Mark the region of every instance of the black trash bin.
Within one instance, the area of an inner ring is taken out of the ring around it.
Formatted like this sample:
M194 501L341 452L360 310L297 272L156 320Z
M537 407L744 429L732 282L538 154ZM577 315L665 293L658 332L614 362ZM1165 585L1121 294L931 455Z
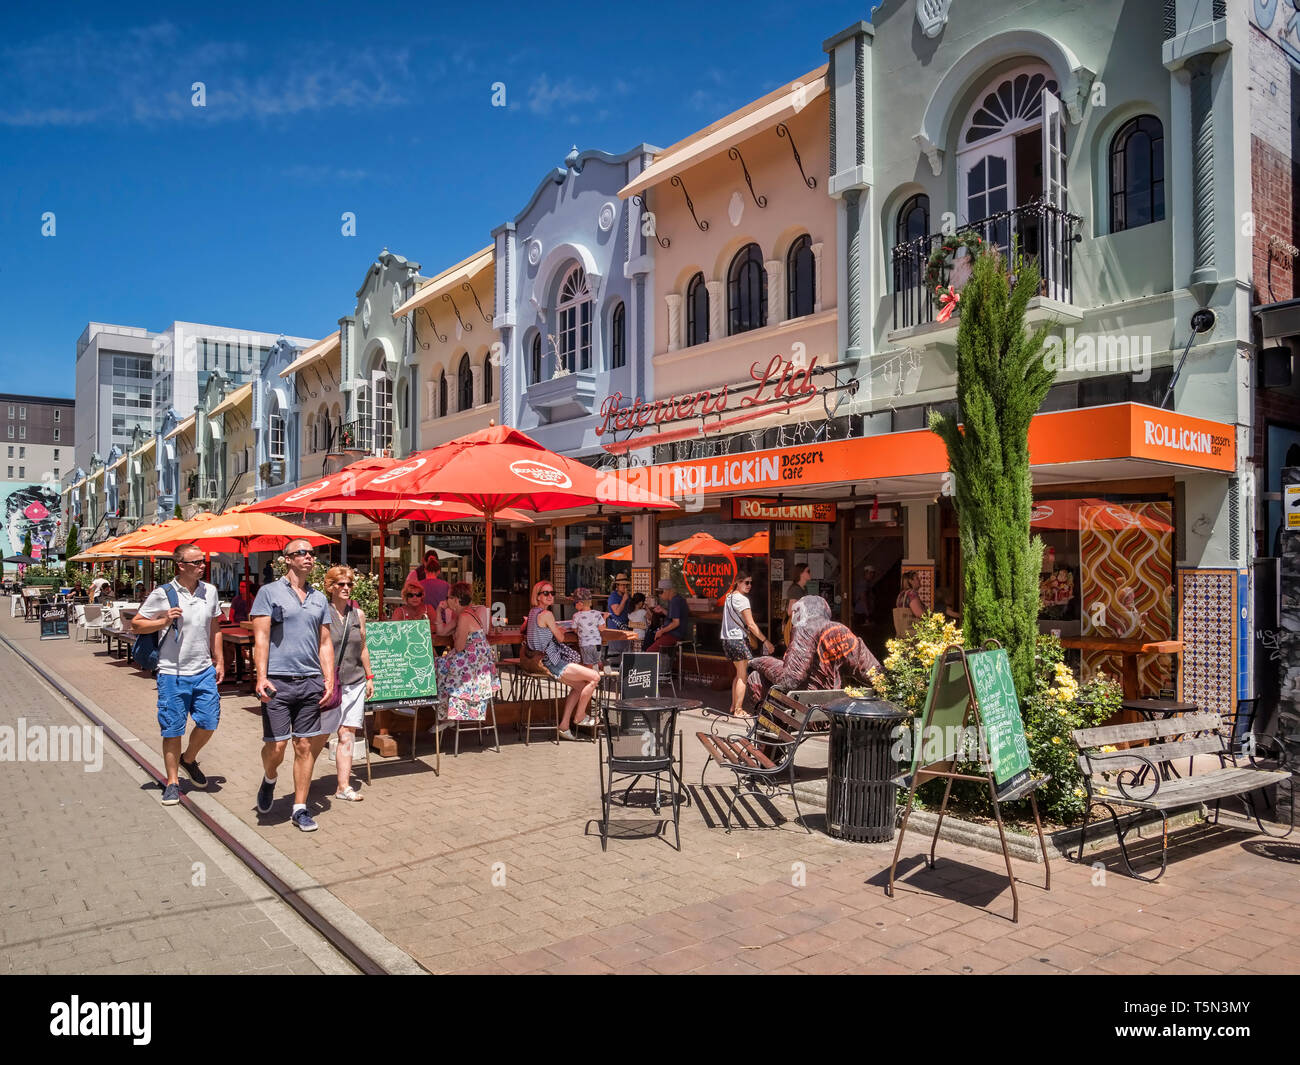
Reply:
M856 842L885 842L894 839L897 786L890 781L900 773L894 754L895 730L908 717L892 703L880 699L848 697L821 707L831 720L826 814L828 835Z

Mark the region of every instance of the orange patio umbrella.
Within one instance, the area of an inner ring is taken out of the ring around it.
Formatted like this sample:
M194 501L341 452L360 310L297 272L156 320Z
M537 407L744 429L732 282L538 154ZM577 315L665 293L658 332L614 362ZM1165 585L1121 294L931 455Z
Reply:
M486 544L485 571L488 599L492 594L492 524L505 508L516 507L539 513L590 505L651 508L676 508L676 504L615 473L604 472L555 453L516 429L492 426L414 455L387 469L360 473L353 488L358 499L384 499L405 502L415 499L458 501L472 505L484 513Z
M293 524L269 514L233 507L220 515L209 517L202 516L171 528L153 533L139 541L142 547L173 549L181 544L192 543L207 553L243 554L246 580L249 568L248 556L251 552L280 550L291 540L304 539L313 547L338 542L331 538Z
M757 556L767 556L770 552L770 539L768 530L763 530L732 545L730 549L733 555L750 557Z
M604 554L597 556L599 560L605 560L621 562L631 562L633 559L633 552L632 545L626 546Z
M696 532L684 539L668 546L659 548L659 558L684 558L691 555L716 555L725 557L734 554L733 549L723 542L707 533Z
M388 457L370 457L358 461L327 477L248 506L249 510L282 513L355 513L379 526L381 544L386 545L388 524L403 520L432 522L460 520L484 520L485 516L479 508L456 500L414 498L402 501L381 499L358 499L353 490L357 475L363 472L389 469L399 461ZM532 519L517 510L507 509L497 513L498 520L532 524ZM384 569L381 555L379 575L379 619L384 617Z

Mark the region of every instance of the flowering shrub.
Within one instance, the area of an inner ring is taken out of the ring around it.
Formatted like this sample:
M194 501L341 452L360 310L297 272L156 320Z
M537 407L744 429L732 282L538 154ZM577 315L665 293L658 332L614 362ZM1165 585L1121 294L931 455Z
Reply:
M1033 775L1052 777L1036 794L1040 812L1049 821L1068 825L1082 816L1087 797L1070 731L1099 725L1119 711L1122 694L1118 683L1103 674L1081 685L1065 661L1059 638L1039 635L1035 647L1034 689L1020 706ZM883 668L869 675L876 694L912 716L923 712L932 668L946 645L962 643L962 631L939 614L930 614L918 620L910 636L889 640ZM987 786L955 780L949 806L975 814L992 814ZM921 786L917 793L925 805L938 806L944 782L936 780ZM1028 801L1006 805L1003 812L1014 818L1031 818ZM968 764L959 771L979 773L980 767Z
M917 620L908 636L887 640L887 655L883 663L883 670L872 670L869 677L877 695L892 702L911 717L923 711L933 665L948 644L962 646L962 631L941 614L931 613Z

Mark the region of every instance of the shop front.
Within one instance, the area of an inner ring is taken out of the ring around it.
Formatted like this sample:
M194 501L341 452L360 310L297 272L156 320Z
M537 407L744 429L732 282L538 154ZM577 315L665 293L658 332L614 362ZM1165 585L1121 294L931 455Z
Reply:
M1038 414L1029 432L1035 506L1031 529L1044 540L1041 629L1075 641L1182 640L1182 655L1142 655L1138 662L1141 690L1154 693L1170 688L1223 708L1234 697L1240 644L1237 573L1198 566L1197 541L1217 500L1226 507L1236 455L1234 427L1137 404L1123 404ZM656 518L655 541L659 550L698 529L746 549L736 560L767 590L758 624L779 642L780 622L792 596L821 594L879 657L893 631L892 609L904 575L916 572L925 608L961 611L961 555L942 442L928 430L859 437L797 447L747 451L625 470L627 479L679 500L689 513ZM1228 632L1214 641L1199 606L1204 584L1214 576L1226 576ZM1084 648L1083 670L1120 673L1120 657ZM699 627L701 653L719 651L706 623ZM717 605L693 604L705 622ZM673 566L655 555L656 576Z

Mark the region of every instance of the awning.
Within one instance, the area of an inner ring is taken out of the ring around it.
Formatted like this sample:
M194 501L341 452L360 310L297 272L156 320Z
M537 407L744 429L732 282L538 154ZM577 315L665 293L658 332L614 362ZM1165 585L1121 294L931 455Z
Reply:
M308 348L285 369L279 375L286 378L314 363L323 360L340 347L340 330L335 332Z
M777 125L802 109L826 90L827 64L785 85L663 151L650 166L619 192L620 198L626 198L662 182L674 175L727 149L763 130Z
M157 436L151 438L132 454L132 458L142 458L156 447L157 441Z
M440 294L450 291L465 282L470 281L485 269L492 265L494 252L493 247L488 247L433 277L393 312L393 318L399 318L426 304Z
M114 470L125 463L130 455L125 453L113 462L106 465L105 470Z
M250 383L238 388L227 396L208 413L208 417L212 418L241 406L246 401L251 400L252 390L252 384Z
M93 485L95 481L103 478L106 469L102 467L88 476L86 484Z
M171 440L189 429L193 428L196 418L196 416L192 414L183 421L178 424L174 429L165 436L165 440Z
M668 498L780 491L789 496L820 485L860 484L865 480L920 478L928 485L948 470L946 450L939 436L926 429L627 469L622 475L628 482ZM1031 469L1065 478L1073 467L1090 480L1173 473L1179 468L1230 474L1236 470L1235 426L1148 406L1126 403L1035 415L1029 433Z

